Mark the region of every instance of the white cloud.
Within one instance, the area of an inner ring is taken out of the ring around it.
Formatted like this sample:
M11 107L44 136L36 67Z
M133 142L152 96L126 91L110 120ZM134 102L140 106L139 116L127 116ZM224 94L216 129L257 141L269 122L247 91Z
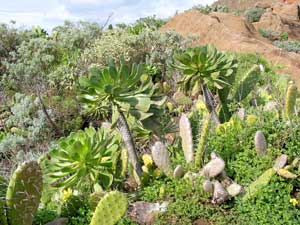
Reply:
M10 1L4 0L0 0L0 5L4 6L0 10L0 22L8 22L11 20L16 20L18 25L34 26L39 25L49 30L53 27L60 24L65 20L71 20L75 21L82 20L93 21L103 23L110 14L114 13L110 23L131 23L138 19L138 18L155 15L160 18L166 18L174 15L177 11L180 12L199 4L205 5L213 3L215 0L53 0L49 1L31 0L16 0Z
M83 18L80 17L73 14L67 9L65 5L59 5L59 6L45 13L44 18L45 19L52 20L50 19L63 20L61 21L68 20L75 20L75 21L83 19Z

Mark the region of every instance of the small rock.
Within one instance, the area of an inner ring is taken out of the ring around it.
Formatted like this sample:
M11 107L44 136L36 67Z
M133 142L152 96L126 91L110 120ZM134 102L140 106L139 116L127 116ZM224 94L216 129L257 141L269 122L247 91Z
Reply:
M156 218L157 213L166 211L168 203L169 202L157 203L151 203L140 201L138 202L136 202L130 205L128 212L128 213L131 218L131 219L140 224L144 224L146 225L153 224Z
M224 176L220 176L220 179L221 183L225 189L226 188L229 187L233 182L233 180L226 175Z
M182 166L181 165L177 165L173 173L173 177L176 178L182 178L184 175L184 170Z
M226 190L219 181L214 181L214 189L212 203L215 204L221 204L223 203L228 199L229 195L227 191Z
M207 163L203 168L203 172L205 176L211 177L215 177L221 173L224 169L225 168L225 164L224 160L218 157L216 157Z
M209 180L205 180L203 183L203 187L204 191L208 192L213 193L213 183Z
M243 191L243 187L240 185L234 182L228 187L227 188L227 192L228 192L230 196L234 197L238 195Z
M44 225L66 225L69 221L69 219L67 218L60 218L56 219Z
M218 155L216 152L212 151L210 155L211 159L215 159L219 156Z
M288 156L285 154L280 155L282 156L277 157L277 160L276 158L275 163L273 167L274 170L277 171L280 169L281 169L287 164Z

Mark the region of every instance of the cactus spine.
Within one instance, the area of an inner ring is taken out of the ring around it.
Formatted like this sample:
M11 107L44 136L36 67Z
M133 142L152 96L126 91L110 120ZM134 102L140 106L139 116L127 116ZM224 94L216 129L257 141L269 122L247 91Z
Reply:
M117 191L112 191L104 196L100 201L97 206L92 218L90 225L112 225L116 224L121 217L126 213L128 205L128 201L125 195Z
M288 87L286 96L285 105L285 114L286 118L290 120L294 115L295 111L295 106L297 95L297 88L294 82L290 82Z
M166 175L171 176L172 176L173 173L170 159L169 154L164 144L163 143L158 141L158 142L155 143L151 150L153 160L157 167L165 173Z
M184 153L185 158L187 163L190 163L194 161L193 142L192 131L190 122L186 114L182 114L179 123L180 134L182 141L182 146Z
M10 180L6 196L7 214L7 218L10 225L27 225L32 224L33 218L36 211L38 207L40 201L42 190L42 172L40 167L38 163L34 161L30 161L23 164L14 172Z
M210 115L204 122L203 126L202 127L201 135L197 150L195 162L197 167L202 167L202 163L204 152L206 145L206 143L208 136L210 128L210 123L211 123L210 119Z

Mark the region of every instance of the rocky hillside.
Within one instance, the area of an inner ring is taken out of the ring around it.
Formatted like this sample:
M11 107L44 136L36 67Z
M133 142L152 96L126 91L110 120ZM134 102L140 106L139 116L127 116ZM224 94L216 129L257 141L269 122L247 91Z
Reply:
M300 54L285 51L273 45L269 39L263 37L258 31L258 29L271 29L278 32L287 32L290 40L300 40L300 28L299 7L297 3L288 4L286 3L277 2L266 6L266 11L258 22L252 23L248 22L243 16L239 16L228 13L215 12L208 14L203 14L196 10L191 10L177 15L169 21L166 25L162 27L162 30L175 30L183 35L197 35L199 38L196 44L206 44L210 43L215 45L218 49L240 52L246 52L260 54L275 64L285 65L281 72L292 74L293 77L298 79L300 72ZM258 1L247 1L248 3L244 5L242 0L238 4L247 7ZM227 2L232 4L238 1L219 1L223 3Z

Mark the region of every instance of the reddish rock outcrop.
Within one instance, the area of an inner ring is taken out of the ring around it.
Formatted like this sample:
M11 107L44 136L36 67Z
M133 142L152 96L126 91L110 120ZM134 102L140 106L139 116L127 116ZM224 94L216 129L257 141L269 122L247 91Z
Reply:
M219 49L246 53L246 52L259 54L263 56L274 64L281 64L286 66L281 72L290 73L294 78L298 79L300 72L300 54L286 52L272 45L270 41L264 38L258 33L253 25L247 22L244 18L230 14L214 12L208 15L203 14L196 10L190 10L175 16L169 22L160 29L164 31L173 29L185 36L192 35L196 35L199 37L195 44L213 44Z

